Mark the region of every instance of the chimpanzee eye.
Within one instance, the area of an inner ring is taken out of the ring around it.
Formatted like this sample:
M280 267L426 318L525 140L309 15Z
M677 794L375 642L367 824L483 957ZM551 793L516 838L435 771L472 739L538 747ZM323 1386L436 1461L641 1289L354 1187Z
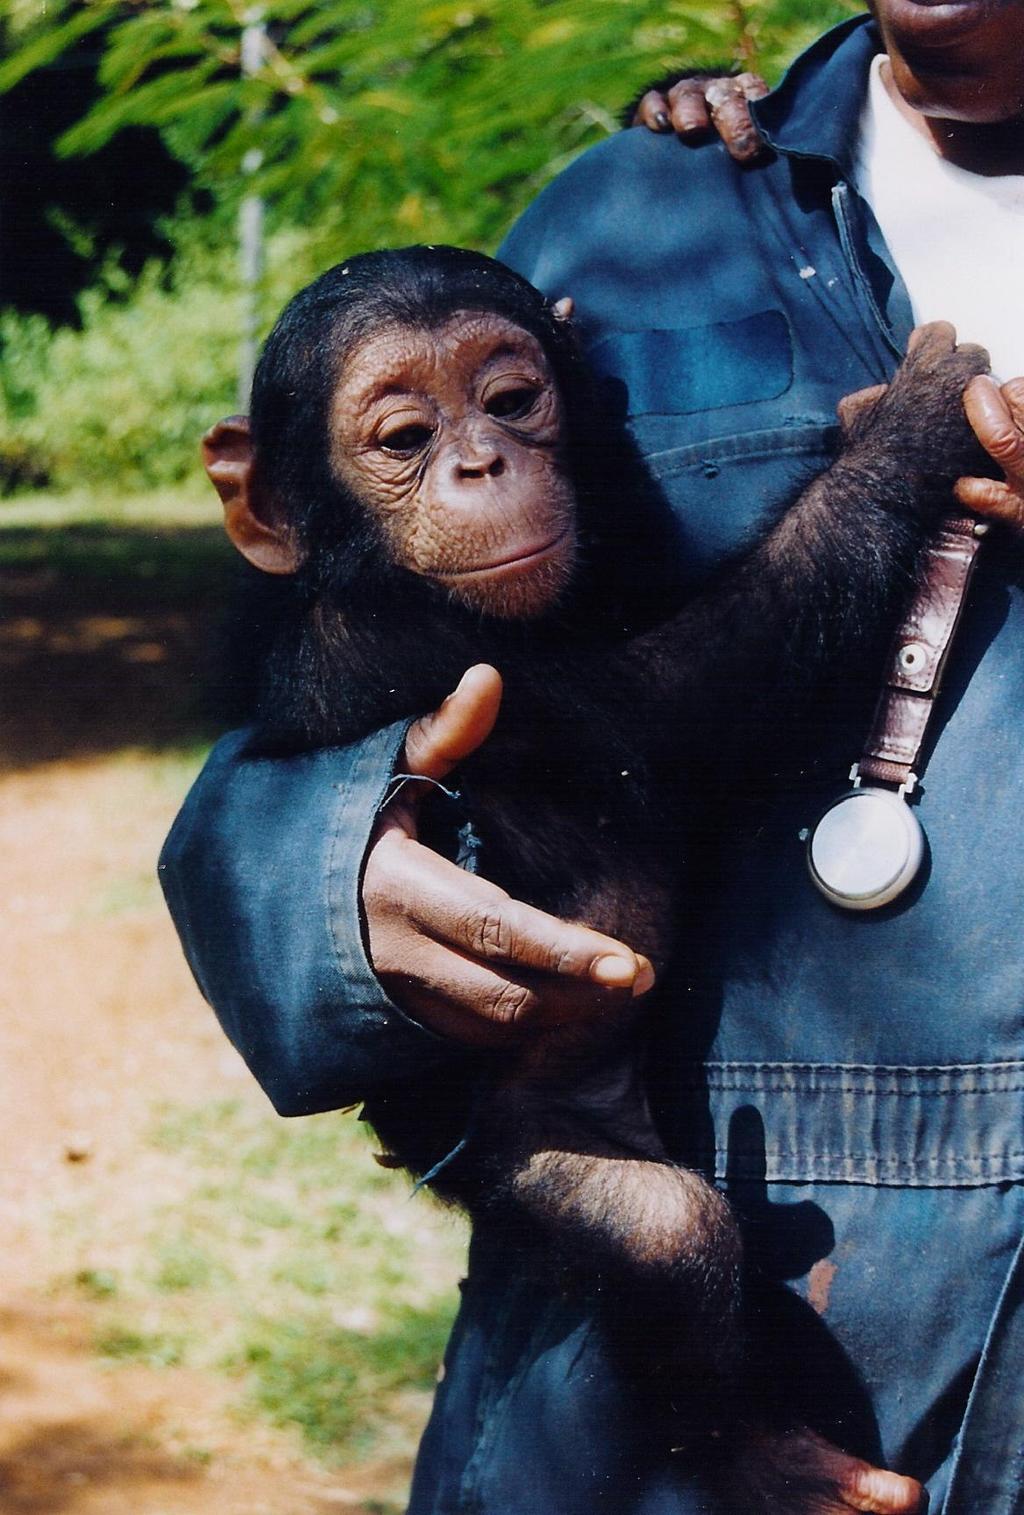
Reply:
M522 386L498 392L486 400L484 406L486 413L493 417L503 419L518 419L528 414L535 404L540 394L539 388L531 386Z
M411 424L400 427L389 433L378 436L377 447L382 450L395 453L415 453L424 449L430 442L433 434L431 428L421 424Z

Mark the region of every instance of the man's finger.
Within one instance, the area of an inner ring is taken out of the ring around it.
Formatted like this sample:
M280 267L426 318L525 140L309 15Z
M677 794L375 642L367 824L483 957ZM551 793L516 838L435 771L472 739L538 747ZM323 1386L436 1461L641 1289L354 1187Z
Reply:
M969 510L986 518L1007 525L1016 530L1024 530L1024 496L1004 482L982 478L969 477L958 480L954 488L956 499Z
M1017 377L1003 384L1001 388L1001 394L1008 404L1015 423L1020 427L1024 429L1024 377Z
M597 991L593 986L566 980L555 980L520 969L503 972L424 938L403 973L380 973L382 985L403 1009L439 1034L467 1046L500 1049L542 1031L577 1023L630 1016L631 996L625 991Z
M404 762L406 771L435 779L442 779L461 761L477 749L491 733L499 712L502 694L502 680L496 669L486 664L477 664L468 670L453 693L449 695L437 710L413 723L406 737Z
M1024 484L1024 430L1020 423L1021 407L1018 386L1021 381L1013 381L1002 388L990 375L981 375L974 378L965 390L964 403L968 419L983 447L1005 472L1011 483Z
M705 96L712 115L714 125L734 160L741 162L750 161L760 153L763 143L750 115L748 97L739 79L728 78L708 81Z
M625 944L583 925L564 921L510 897L505 891L478 875L469 874L431 850L395 831L383 836L374 853L374 870L363 887L381 894L382 916L390 899L398 900L402 919L436 941L483 962L497 962L639 994L652 987L654 975L648 961Z

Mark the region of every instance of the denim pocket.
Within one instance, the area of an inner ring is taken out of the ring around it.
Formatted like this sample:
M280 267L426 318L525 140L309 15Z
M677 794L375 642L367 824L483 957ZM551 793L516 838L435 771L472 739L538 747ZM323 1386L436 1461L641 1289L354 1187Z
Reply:
M617 332L596 343L587 353L589 365L598 379L622 388L628 413L635 416L658 414L679 415L714 410L779 398L793 383L793 341L788 321L780 310L765 310L737 320L678 328Z

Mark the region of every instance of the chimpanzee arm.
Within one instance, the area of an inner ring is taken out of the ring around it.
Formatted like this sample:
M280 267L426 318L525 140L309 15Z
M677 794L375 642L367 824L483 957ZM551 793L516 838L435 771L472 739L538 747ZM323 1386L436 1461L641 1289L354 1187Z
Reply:
M906 358L886 391L847 426L842 450L833 465L807 487L758 545L670 621L632 644L631 654L655 675L661 692L654 704L679 715L660 736L676 754L719 760L795 714L824 687L841 688L855 665L878 658L912 584L922 545L942 512L953 505L952 485L963 475L978 471L980 452L963 411L962 392L972 377L988 370L987 353L973 344L957 347L952 326L936 322L914 333Z

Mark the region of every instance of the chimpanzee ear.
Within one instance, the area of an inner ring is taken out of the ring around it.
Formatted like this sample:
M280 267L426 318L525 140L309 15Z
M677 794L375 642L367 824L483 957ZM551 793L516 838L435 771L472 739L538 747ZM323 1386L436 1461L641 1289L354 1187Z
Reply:
M206 471L223 504L226 532L238 551L257 568L271 574L286 575L296 572L302 560L292 531L275 517L275 512L260 485L253 454L248 417L231 416L216 423L202 438L202 453Z

